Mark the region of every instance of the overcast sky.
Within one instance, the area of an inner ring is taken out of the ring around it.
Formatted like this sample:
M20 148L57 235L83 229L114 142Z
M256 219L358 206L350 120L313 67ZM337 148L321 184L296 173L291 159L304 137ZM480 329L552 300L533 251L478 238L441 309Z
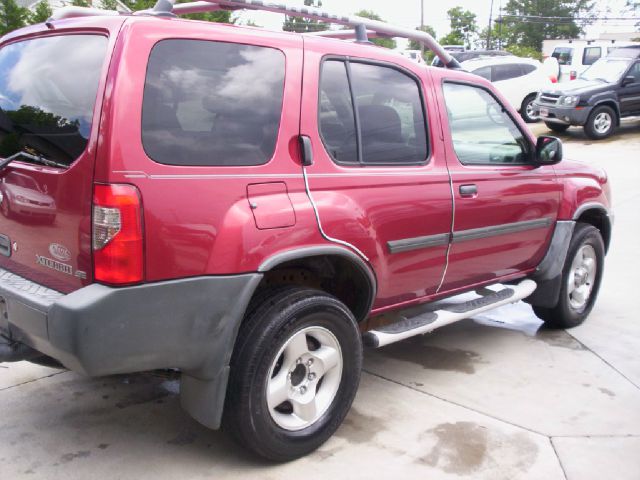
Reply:
M372 10L382 17L385 21L409 28L414 28L420 25L420 0L323 0L322 9L341 14L352 14L362 9ZM424 0L425 10L425 23L435 28L438 37L446 35L449 30L449 23L446 12L452 7L459 6L476 14L478 23L481 29L488 25L491 0L446 0L434 1ZM250 19L262 26L272 29L280 29L283 21L282 15L265 12L243 12L240 17L243 22ZM619 15L620 9L624 4L625 0L598 0L596 4L599 11L604 11L608 6L612 11L611 15ZM494 0L494 20L497 15L501 4L506 4L507 0ZM303 0L286 0L289 5L303 5ZM621 30L630 31L634 28L626 28L619 26L612 26L607 30ZM598 27L589 31L590 36L597 36L602 28Z

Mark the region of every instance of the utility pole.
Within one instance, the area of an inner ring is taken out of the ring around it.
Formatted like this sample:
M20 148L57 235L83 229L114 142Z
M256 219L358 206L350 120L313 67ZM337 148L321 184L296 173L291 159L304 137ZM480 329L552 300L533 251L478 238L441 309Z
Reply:
M421 4L421 16L420 27L421 31L424 31L424 0L420 0ZM421 54L422 58L424 58L425 48L423 43L420 43Z
M488 30L487 37L486 51L491 49L491 41L492 21L492 16L493 12L494 0L491 0Z

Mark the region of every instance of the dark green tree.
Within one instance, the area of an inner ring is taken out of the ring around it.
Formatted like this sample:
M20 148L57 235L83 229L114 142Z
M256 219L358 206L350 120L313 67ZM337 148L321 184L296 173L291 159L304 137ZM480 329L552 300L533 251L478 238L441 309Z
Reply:
M391 38L375 38L370 40L375 44L379 46L387 48L392 49L396 48L396 41ZM372 20L383 21L381 17L372 11L370 10L361 10L355 13L356 16L367 18Z
M46 0L42 0L36 5L34 10L29 14L28 22L31 24L35 24L44 22L50 18L53 12L51 8Z
M446 45L464 45L470 49L475 39L478 28L475 14L468 10L463 10L460 6L448 9L447 13L450 23L450 32L445 36L440 39L440 43Z
M508 27L509 32L508 41L509 45L517 45L541 51L543 39L552 39L575 38L583 33L585 26L591 23L590 17L594 6L592 0L509 0L504 9L504 20Z
M232 11L228 11L220 10L222 11L207 12L184 15L180 18L184 18L222 23L235 23L235 19L232 15ZM153 8L156 3L156 0L122 0L122 2L129 8L134 11L144 10ZM193 0L179 0L175 3L185 3Z
M305 18L289 16L285 16L285 20L283 26L284 31L303 33L328 30L329 26L327 23ZM322 0L304 0L304 5L310 7L318 8L322 7Z
M90 1L88 0L72 0L71 3L72 6L83 7L90 7L92 6Z
M28 10L19 6L14 0L0 0L0 36L19 28L25 26L28 16Z

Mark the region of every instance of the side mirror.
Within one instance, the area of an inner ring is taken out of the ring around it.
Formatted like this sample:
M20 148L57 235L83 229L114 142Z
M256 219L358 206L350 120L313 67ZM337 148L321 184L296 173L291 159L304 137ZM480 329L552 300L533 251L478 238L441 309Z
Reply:
M630 76L625 76L622 81L622 87L624 87L628 85L636 83L636 80L634 76L628 75Z
M563 148L561 140L555 137L549 136L541 136L537 138L536 149L536 161L538 165L553 165L559 163L563 157Z

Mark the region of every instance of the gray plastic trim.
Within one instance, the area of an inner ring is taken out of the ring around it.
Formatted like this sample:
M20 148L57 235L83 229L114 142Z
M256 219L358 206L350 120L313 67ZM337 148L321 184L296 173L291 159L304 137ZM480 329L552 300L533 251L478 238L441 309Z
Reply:
M391 241L387 242L388 248L391 254L406 252L424 248L430 248L432 247L448 245L450 238L450 233L443 233L434 235L409 238Z
M452 241L455 243L486 238L494 236L516 233L529 230L547 227L552 223L552 218L542 218L538 219L530 220L480 228L454 232Z

